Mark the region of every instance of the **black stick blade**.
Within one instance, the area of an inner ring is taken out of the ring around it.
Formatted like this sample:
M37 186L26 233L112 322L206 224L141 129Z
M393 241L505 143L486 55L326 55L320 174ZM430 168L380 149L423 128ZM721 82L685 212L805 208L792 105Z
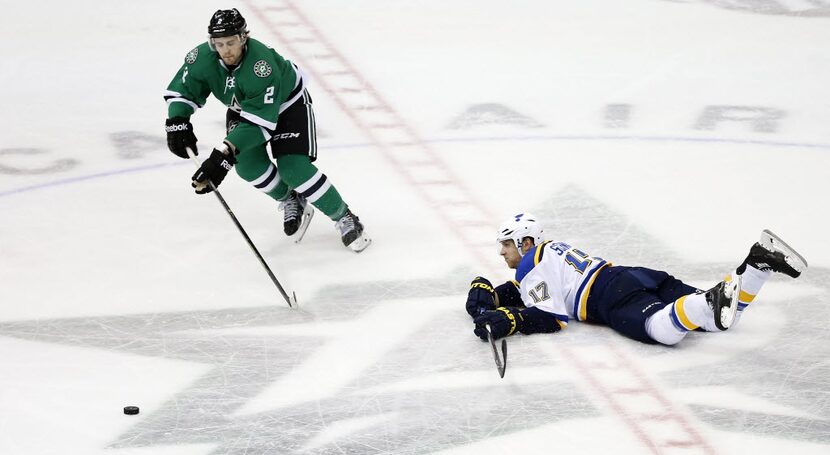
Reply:
M501 345L502 353L503 364L500 370L499 369L500 377L503 378L506 370L507 362L507 347L506 340L502 339Z
M503 378L506 370L507 350L506 344L506 340L502 339L501 347L502 349L502 356L500 356L489 324L485 326L488 334L488 339L492 349L494 358L500 377Z

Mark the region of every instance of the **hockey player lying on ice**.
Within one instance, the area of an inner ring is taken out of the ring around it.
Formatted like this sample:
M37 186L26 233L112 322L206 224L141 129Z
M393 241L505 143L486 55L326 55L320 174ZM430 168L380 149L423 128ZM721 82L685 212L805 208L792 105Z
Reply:
M562 242L544 241L543 228L530 213L515 215L501 226L498 239L501 245L500 253L509 267L516 270L515 279L494 288L486 278L478 277L473 280L466 304L467 312L473 317L475 325L474 334L487 341L487 324L496 340L519 332L526 334L559 332L572 320L586 321L607 325L623 335L647 343L678 344L690 330L723 331L735 325L746 308L755 297L772 272L782 273L796 279L807 267L805 259L770 231L763 231L760 242L753 245L742 264L708 292L689 286L665 272L639 267L616 266Z

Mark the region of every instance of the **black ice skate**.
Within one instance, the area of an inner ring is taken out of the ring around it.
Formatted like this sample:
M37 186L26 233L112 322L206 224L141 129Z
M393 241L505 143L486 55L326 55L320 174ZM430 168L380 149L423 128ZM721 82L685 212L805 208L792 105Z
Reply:
M746 266L750 265L762 271L770 271L785 274L796 279L807 267L807 261L791 247L769 230L763 230L760 241L751 247L749 254L743 263L737 269L737 274L742 274L745 270Z
M343 244L356 252L361 252L371 244L371 240L365 235L363 226L358 217L351 212L351 210L347 210L346 214L342 218L336 222L336 226L340 233Z
M294 237L295 243L299 243L302 240L314 214L314 208L308 205L307 200L292 190L287 199L281 202L279 208L284 211L284 231L287 236Z
M733 323L735 319L739 302L738 298L741 281L740 275L737 275L731 282L721 282L713 288L706 291L705 296L707 302L714 314L714 322L718 329L724 331L728 329Z

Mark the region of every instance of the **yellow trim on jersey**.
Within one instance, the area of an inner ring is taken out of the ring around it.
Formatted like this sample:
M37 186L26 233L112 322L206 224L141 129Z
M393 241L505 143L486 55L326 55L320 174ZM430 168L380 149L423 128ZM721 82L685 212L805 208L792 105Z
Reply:
M675 310L679 320L683 326L689 330L694 330L699 327L691 322L685 313L684 302L688 296L683 296L675 302Z
M542 257L544 248L547 243L550 243L550 241L545 241L538 245L534 256L534 266L539 264L540 261Z
M560 327L560 329L563 329L567 327L568 323L558 319L556 320Z
M512 279L508 281L511 282L517 289L520 288L520 283L517 281L513 279Z
M598 277L600 270L607 266L611 265L611 263L605 263L596 268L590 272L592 274L585 286L580 299L577 317L579 321L587 321L587 301L590 295L590 292L595 280Z

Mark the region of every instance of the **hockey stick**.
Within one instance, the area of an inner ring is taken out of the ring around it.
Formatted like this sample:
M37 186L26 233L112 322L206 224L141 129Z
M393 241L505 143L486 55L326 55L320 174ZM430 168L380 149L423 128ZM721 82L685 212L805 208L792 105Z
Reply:
M261 264L264 268L284 299L291 308L297 308L297 302L296 295L293 291L290 298L262 256L259 252L246 232L241 225L229 206L211 180L206 180L209 186L232 220ZM201 166L200 161L196 158L195 154L191 148L187 148L188 157L196 164L197 168Z
M507 353L506 340L504 339L501 340L501 347L502 355L500 358L496 344L492 334L491 328L488 323L485 327L487 331L488 335L488 339L492 349L495 361L500 377L503 378L505 374L507 363Z

